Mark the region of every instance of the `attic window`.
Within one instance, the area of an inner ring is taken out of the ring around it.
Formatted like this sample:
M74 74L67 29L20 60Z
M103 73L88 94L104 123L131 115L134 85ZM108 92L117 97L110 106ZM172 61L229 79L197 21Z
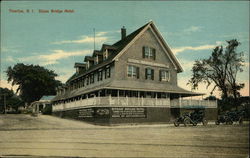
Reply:
M143 49L143 58L146 58L155 60L156 56L156 52L155 54L156 50L155 49L147 46L144 46Z

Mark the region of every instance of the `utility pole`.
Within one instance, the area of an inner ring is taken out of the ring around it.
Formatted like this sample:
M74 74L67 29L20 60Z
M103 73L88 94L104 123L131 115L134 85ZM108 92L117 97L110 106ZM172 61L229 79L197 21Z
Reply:
M6 94L2 94L4 95L4 114L6 114Z

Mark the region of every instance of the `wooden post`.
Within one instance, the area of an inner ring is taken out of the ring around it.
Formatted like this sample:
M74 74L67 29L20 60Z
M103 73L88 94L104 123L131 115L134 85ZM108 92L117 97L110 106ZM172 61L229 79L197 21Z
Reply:
M140 93L141 92L137 91L138 95L138 103L136 104L140 105Z
M181 98L181 94L179 94L179 107L181 107L182 102Z
M129 105L128 96L126 94L127 106Z
M155 92L156 96L155 94L155 106L157 106L157 92Z
M4 114L6 114L6 94L3 94L4 98Z
M120 105L119 98L119 94L120 96L119 91L120 90L117 90L117 94L118 98L117 96L118 100L118 105Z
M111 93L109 96L109 104L111 107Z

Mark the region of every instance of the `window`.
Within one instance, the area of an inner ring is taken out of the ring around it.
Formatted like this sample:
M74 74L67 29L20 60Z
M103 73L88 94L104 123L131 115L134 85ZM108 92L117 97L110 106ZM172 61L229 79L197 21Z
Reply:
M99 70L98 73L98 81L101 81L102 79L102 70Z
M87 68L88 70L90 66L90 62L88 61L87 61Z
M111 73L110 70L110 66L107 66L105 70L105 79L108 78L110 78Z
M156 52L154 48L148 47L144 46L146 47L143 47L143 58L146 58L155 60L156 56L156 53L154 52Z
M145 71L145 79L152 80L154 80L154 70L150 68L146 68Z
M96 63L94 64L98 64L99 60L98 59L98 54L95 58L94 62Z
M103 58L104 60L108 58L108 50L105 50L104 55L103 53Z
M159 72L160 76L160 81L165 81L169 82L170 80L170 74L169 70L160 70L160 74Z
M94 73L92 73L90 77L90 83L94 83Z
M130 65L129 64L127 71L127 73L128 77L135 78L139 78L139 67L134 66Z
M86 86L85 85L84 82L85 84L85 78L82 78L82 87Z
M86 79L86 85L89 85L89 76L87 76Z

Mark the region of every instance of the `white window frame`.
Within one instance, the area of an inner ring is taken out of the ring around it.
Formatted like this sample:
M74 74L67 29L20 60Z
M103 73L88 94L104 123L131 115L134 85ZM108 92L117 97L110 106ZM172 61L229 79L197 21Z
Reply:
M137 67L133 65L128 65L127 68L127 77L132 78L137 78ZM131 73L130 75L130 70L129 70L131 67Z
M144 57L149 59L153 59L154 58L153 51L154 48L150 48L152 47L145 46L144 50L145 52L144 53Z
M103 57L105 61L108 57L108 53L107 49L106 49L103 56Z
M161 77L161 81L165 81L169 82L170 80L170 71L168 70L162 70L160 71L161 75L160 74ZM164 75L163 76L163 74L164 74Z
M98 54L95 58L95 64L98 64L99 61Z

